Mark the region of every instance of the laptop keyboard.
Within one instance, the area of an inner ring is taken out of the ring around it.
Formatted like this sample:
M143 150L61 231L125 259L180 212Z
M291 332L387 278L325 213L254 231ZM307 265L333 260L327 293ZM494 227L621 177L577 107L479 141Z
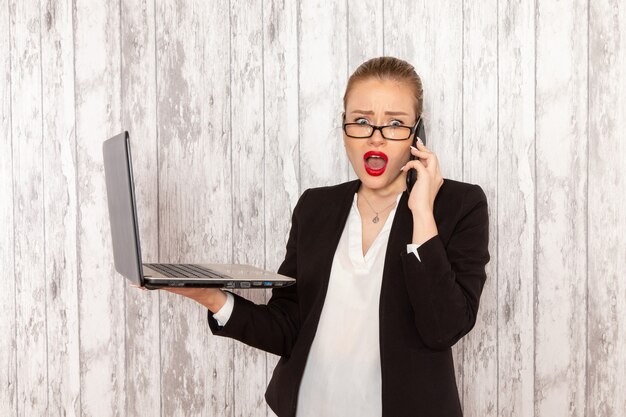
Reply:
M223 279L223 276L215 271L206 268L196 264L166 264L160 263L158 264L150 263L143 264L161 273L167 277L178 277L201 278L212 278Z

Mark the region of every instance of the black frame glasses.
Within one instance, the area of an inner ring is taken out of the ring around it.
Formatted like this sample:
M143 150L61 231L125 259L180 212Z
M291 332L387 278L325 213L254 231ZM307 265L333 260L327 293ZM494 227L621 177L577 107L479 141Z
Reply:
M372 137L376 130L380 130L382 137L387 140L398 141L408 140L415 131L420 121L421 117L419 117L413 127L410 127L402 125L389 125L379 126L367 124L357 123L343 123L343 130L346 135L351 138L360 139L366 139ZM398 129L396 128L408 129L408 134L406 138L401 138L387 137L384 132L385 128L389 128ZM370 129L370 133L366 136L356 136L348 134L348 126L354 126L356 125L361 127L368 126Z

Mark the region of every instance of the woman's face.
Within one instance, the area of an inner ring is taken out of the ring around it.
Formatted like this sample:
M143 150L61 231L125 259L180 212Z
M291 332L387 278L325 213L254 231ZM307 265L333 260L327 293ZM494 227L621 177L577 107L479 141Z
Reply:
M386 125L401 125L413 127L416 121L416 116L414 108L415 99L409 88L404 84L389 80L382 81L375 78L371 78L355 83L347 98L345 113L345 123L366 123L379 126ZM408 139L400 141L387 140L382 137L380 130L376 130L370 138L362 139L352 138L343 133L343 137L348 157L355 172L365 187L378 190L383 190L390 187L394 188L403 186L406 174L399 169L407 163L410 157L410 147L412 143L413 135Z

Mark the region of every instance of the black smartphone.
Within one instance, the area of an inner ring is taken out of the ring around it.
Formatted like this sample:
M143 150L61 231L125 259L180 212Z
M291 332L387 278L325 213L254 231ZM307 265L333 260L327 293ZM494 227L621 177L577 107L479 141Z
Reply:
M412 142L412 146L416 147L417 137L421 139L424 144L426 143L425 133L423 120L420 116L415 132L414 137ZM407 173L406 179L407 187L407 192L410 193L417 179L417 170L411 168ZM411 154L410 160L420 159Z

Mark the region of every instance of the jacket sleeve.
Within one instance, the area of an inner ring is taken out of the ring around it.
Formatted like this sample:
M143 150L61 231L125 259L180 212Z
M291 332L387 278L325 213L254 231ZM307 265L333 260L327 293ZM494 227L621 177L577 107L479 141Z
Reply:
M213 334L232 338L259 349L281 356L289 356L298 333L300 325L296 283L286 287L273 289L271 298L266 305L256 304L234 293L234 307L231 315L225 326L220 326L209 310L208 314L208 320L210 328ZM286 248L286 255L277 273L297 279L297 249L300 208L308 191L307 189L302 195L293 211L291 228Z
M467 191L463 201L462 212L446 247L438 234L419 246L420 262L415 256L401 255L408 294L414 311L417 330L425 344L431 349L440 350L448 349L471 330L475 324L479 305L479 300L486 278L485 266L491 259L488 251L489 235L489 227L487 197L480 186L475 185Z

